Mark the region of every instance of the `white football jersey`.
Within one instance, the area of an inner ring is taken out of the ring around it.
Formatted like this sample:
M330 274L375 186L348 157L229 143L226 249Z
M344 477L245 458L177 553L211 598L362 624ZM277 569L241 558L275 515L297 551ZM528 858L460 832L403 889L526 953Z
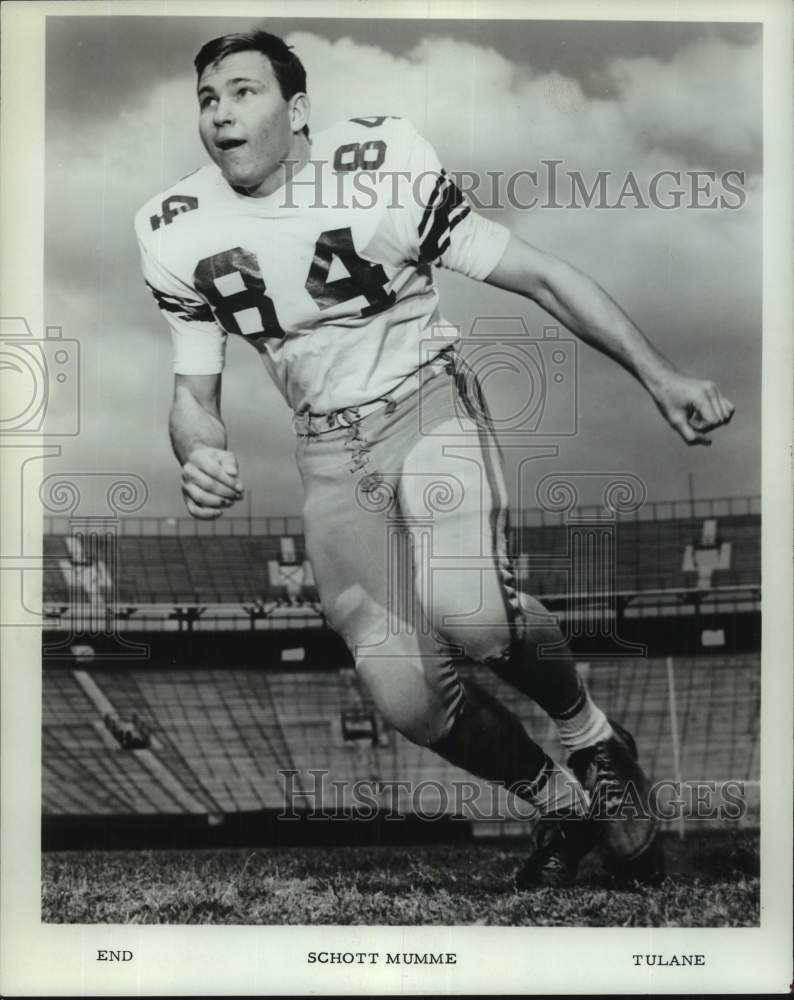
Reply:
M225 180L215 163L202 167L147 203L135 219L145 279L173 332L175 373L216 374L223 370L227 334L241 335L257 349L289 405L298 413L324 414L383 397L429 359L428 344L440 351L457 339L457 329L443 325L430 265L444 266L478 279L485 279L502 257L510 235L505 227L477 215L441 166L434 151L406 119L373 116L341 122L313 137L310 162L273 194L259 198L238 194Z

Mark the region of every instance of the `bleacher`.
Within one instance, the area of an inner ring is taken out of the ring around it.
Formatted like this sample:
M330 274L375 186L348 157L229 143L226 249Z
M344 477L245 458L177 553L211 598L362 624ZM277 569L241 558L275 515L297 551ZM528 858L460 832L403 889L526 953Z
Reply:
M44 707L42 740L43 812L62 812L83 814L156 813L179 811L179 806L165 788L154 782L138 756L113 747L112 741L106 738L103 721L70 672L46 671L44 675Z
M122 605L219 605L242 606L284 599L288 590L286 577L293 567L302 567L306 559L303 535L214 534L182 534L177 521L177 530L170 534L136 534L126 527L116 538L115 576L105 597ZM705 575L696 568L705 551L708 588L758 587L760 580L760 514L755 512L725 514L718 517L673 517L666 519L621 520L597 526L611 537L607 586L621 593L700 589ZM521 587L540 597L564 595L588 566L572 564L573 549L583 529L581 522L573 519L513 529L510 542ZM71 590L81 582L70 568L70 555L63 535L52 533L45 536L44 553L59 560L61 568L48 563L43 580L45 608L69 604ZM303 584L304 597L317 600L311 579ZM709 520L714 522L714 539L704 538ZM273 566L280 570L274 579Z
M121 591L127 601L149 603L244 603L268 598L272 589L268 572L268 562L280 560L280 539L276 537L151 536L131 537L123 536L118 539L118 561L121 572Z
M697 549L702 543L705 518L679 518L667 520L622 521L613 526L602 526L601 530L614 531L614 570L612 590L630 593L676 589L685 590L697 587L698 572L684 569L687 546ZM519 563L523 570L522 582L526 589L540 597L565 593L570 584L565 565L570 561L572 540L580 528L576 521L563 525L533 526L516 531L513 540L513 551L523 556ZM729 515L717 519L718 530L716 549L730 544L730 565L726 568L715 568L711 582L714 587L757 586L760 580L760 514ZM551 561L561 563L561 568L546 568ZM593 532L593 526L585 525L585 531Z
M70 555L65 543L64 536L53 534L44 534L42 549L44 558L43 587L43 597L45 604L56 605L68 604L70 600L70 581L68 573L64 573L60 563L68 567L70 560Z
M90 816L221 818L283 809L285 782L279 771L296 771L306 792L319 791L325 810L354 806L350 788L359 778L387 787L376 799L383 809L437 808L459 809L451 783L472 779L389 728L360 687L344 644L324 627L298 519L198 523L177 520L121 522L109 548L52 519L44 539L43 599L50 623L44 640L43 805L45 816L68 819ZM557 613L577 658L588 661L589 684L598 703L635 733L647 769L658 779L758 782L760 693L760 519L758 498L651 506L650 512L613 519L520 512L510 540L520 586ZM465 665L460 672L472 674L515 712L549 753L560 754L554 725L536 705L484 668ZM622 639L649 646L652 656L615 659L620 643L593 644L571 627L581 612L570 598L583 591L588 599L606 591L600 622ZM429 782L420 803L399 784ZM328 770L325 785L315 790L309 770ZM482 785L474 810L493 801L493 793ZM671 652L676 726L671 715L671 680L667 654ZM591 543L595 531L610 542L600 553ZM299 809L319 802L299 796L290 804ZM110 620L120 631L104 633Z
M349 670L288 672L238 669L199 670L152 667L89 670L92 681L121 717L137 716L151 733L151 747L147 751L121 750L106 732L101 714L69 668L44 672L44 810L48 814L205 812L211 815L284 806L282 770L299 770L304 788L314 789L309 769L329 769L329 778L347 786L340 802L329 783L323 790L323 804L328 810L351 805L350 786L353 780L439 782L446 790L450 809L455 805L450 782L467 777L426 749L413 745L384 724ZM732 655L677 658L674 663L681 779L758 781L759 656ZM647 768L658 779L676 777L666 662L657 658L599 662L590 666L589 685L599 703L634 732ZM550 753L560 752L553 724L537 706L486 669L467 666L460 672L472 675L508 705ZM346 739L344 715L352 709L375 720L372 739ZM381 805L412 811L411 793L403 791L395 800L387 796Z

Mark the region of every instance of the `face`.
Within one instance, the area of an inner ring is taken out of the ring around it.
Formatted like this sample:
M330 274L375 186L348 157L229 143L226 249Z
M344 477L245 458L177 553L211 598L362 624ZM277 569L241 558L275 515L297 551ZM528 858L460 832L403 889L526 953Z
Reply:
M232 54L205 69L198 82L199 116L199 130L202 141L210 157L220 168L226 180L235 187L244 189L250 194L268 193L268 181L274 190L281 182L280 164L290 157L294 136L305 125L305 96L295 96L289 102L284 99L269 60L259 51L246 51Z

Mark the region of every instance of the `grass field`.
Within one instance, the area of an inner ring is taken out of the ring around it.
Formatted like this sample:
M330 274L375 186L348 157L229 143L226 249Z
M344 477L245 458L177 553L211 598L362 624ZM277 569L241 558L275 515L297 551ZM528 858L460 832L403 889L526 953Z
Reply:
M417 846L280 848L173 851L50 852L42 858L42 921L60 923L465 925L469 924L529 926L756 926L759 921L759 858L757 836L746 831L667 840L668 876L658 888L613 889L597 860L586 860L575 889L515 892L511 876L528 849L522 841L481 841Z

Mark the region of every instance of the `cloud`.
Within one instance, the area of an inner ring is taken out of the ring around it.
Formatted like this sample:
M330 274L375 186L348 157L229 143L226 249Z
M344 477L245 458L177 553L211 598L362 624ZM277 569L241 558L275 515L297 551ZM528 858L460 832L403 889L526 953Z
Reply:
M426 40L402 57L344 39L332 42L304 32L288 36L307 66L316 119L325 126L340 117L391 112L407 116L453 160L470 169L494 164L506 170L516 167L534 154L561 156L582 169L627 166L649 150L690 160L689 166L702 166L694 156L706 145L716 168L741 167L736 161L755 157L760 146L760 45L735 45L714 37L683 47L672 60L642 58L614 60L602 70L614 95L608 100L586 96L579 80L556 72L535 73L530 65L515 64L494 50L449 38ZM351 86L351 75L366 87Z
M497 49L450 37L426 39L400 55L344 38L333 41L302 31L288 37L307 66L315 132L343 117L383 113L407 116L433 142L448 170L539 170L542 158L561 158L563 170L579 170L590 185L599 170L611 170L618 180L631 170L643 185L658 170L746 169L747 203L739 210L537 210L493 213L526 238L594 274L680 364L730 384L747 414L757 415L760 383L760 46L713 37L682 46L669 58L614 58L599 70L606 84L596 94L577 77L509 59ZM157 75L150 60L151 84L120 93L114 115L81 115L79 89L47 124L47 320L81 339L88 378L86 433L69 446L74 461L113 465L112 454L123 436L125 458L162 484L162 507L179 500L164 429L170 381L169 336L140 278L131 218L142 203L206 160L196 134L193 70ZM265 373L241 359L246 345L234 345L225 379L225 410L236 445L250 457L258 507L275 513L294 507L298 492L288 415L274 389L265 389ZM693 457L664 438L673 464L664 475L649 448L626 443L659 433L658 418L650 405L627 424L626 411L605 409L599 400L634 396L622 371L586 352L583 406L593 422L568 448L570 462L586 463L595 453L605 467L624 467L628 457L650 478L652 495L680 492ZM517 310L528 315L536 330L548 319L522 300L453 276L439 275L449 318L465 327L477 312ZM734 491L757 490L758 440L746 431L738 440L743 453L732 463ZM727 488L726 470L711 458L703 466L721 488Z
M703 147L725 162L755 161L761 146L761 69L760 46L733 45L715 38L687 46L670 63L647 58L615 60L608 72L618 91L621 112L628 129L640 136L645 136L652 147L668 150L679 150L688 146Z

